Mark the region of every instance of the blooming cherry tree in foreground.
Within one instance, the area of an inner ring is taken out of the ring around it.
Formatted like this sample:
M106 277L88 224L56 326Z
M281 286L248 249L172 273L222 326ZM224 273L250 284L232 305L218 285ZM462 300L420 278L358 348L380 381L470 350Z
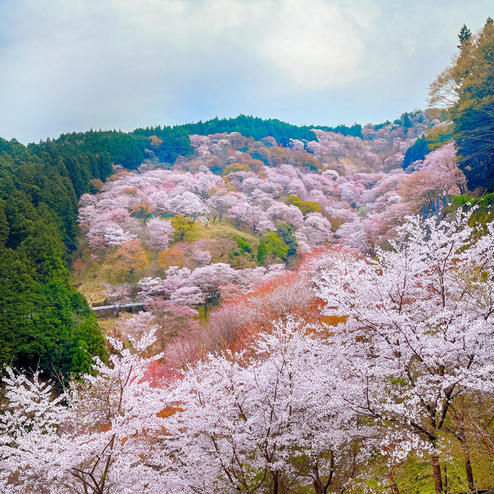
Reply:
M494 224L487 225L488 233L475 240L480 234L468 225L469 215L459 211L453 221L445 220L410 218L398 231L402 241L391 242L393 249L389 251L376 249L376 259L341 256L328 259L329 265L319 279L320 295L325 302L327 315L349 316L347 322L336 330L334 366L339 367L339 373L349 377L343 384L345 399L353 409L388 426L387 434L398 458L403 458L410 451L421 449L430 453L436 492L440 494L443 490L440 462L441 438L450 410L459 396L473 392L492 393L493 375L492 355L494 336Z
M189 369L168 397L178 410L167 421L166 447L171 453L169 457L163 458L163 467L176 484L174 492L241 492L252 493L258 491L279 494L290 485L313 485L314 492L321 494L344 484L352 475L352 444L363 437L364 430L358 427L356 413L343 405L336 391L332 374L328 373L321 357L326 345L316 336L310 336L302 325L291 319L284 323L275 324L273 332L260 335L252 350L253 356L247 359L244 355L217 357L212 356Z
M4 494L34 492L44 494L88 493L92 494L149 493L162 492L157 470L143 460L152 454L154 444L147 438L161 430L164 421L161 417L163 388L152 385L148 376L150 366L161 356L145 357L146 350L155 340L151 332L134 342L134 350L124 349L122 343L116 340L110 340L114 347L108 365L98 360L94 367L95 375L85 375L80 383L74 383L71 390L56 396L50 384L42 381L37 373L32 380L9 370L4 382L8 401L0 422L0 457L2 461L0 472L0 489Z

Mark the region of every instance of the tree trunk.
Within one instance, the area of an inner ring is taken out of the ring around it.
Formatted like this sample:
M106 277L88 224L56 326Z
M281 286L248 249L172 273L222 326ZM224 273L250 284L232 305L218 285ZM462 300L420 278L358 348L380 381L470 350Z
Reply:
M279 494L279 472L273 472L271 473L272 477L272 494Z
M473 473L471 463L468 452L466 452L465 455L466 456L465 461L465 467L468 485L468 488L470 493L474 493L475 491L473 476Z
M313 481L313 485L315 494L324 494L324 491L321 483L319 479L314 479Z
M390 470L388 474L388 476L390 483L392 494L400 494L400 491L396 482L394 478L394 475L392 470Z
M327 481L323 482L320 475L318 466L317 462L312 466L313 478L313 485L315 494L327 494L329 488L332 482L334 471L335 466L333 453L331 452L330 472Z
M469 448L466 435L465 428L461 425L459 429L458 438L459 439L464 456L465 465L465 469L468 485L468 489L470 493L474 493L475 491L474 483L473 474L470 457Z
M439 461L439 457L436 455L432 455L431 459L432 463L433 475L434 480L435 492L437 494L442 494L443 492L443 485L442 480L441 469Z
M314 472L313 485L315 494L325 494L325 490L321 481L317 464L312 467L313 474Z

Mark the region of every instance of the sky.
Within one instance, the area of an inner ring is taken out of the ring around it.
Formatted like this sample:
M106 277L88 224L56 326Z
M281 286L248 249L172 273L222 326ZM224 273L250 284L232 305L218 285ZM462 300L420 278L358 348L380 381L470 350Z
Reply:
M268 118L277 118L296 124L328 125L378 122L395 119L403 112L427 107L428 86L456 53L457 33L464 22L474 33L480 29L489 15L494 17L494 3L490 0L0 0L0 137L15 138L24 143L55 137L64 132L94 129L120 129L126 131L142 126L174 124L247 114Z

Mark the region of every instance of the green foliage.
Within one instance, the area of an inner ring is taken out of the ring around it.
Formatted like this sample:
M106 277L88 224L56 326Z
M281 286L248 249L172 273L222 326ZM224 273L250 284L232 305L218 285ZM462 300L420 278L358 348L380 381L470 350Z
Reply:
M171 220L176 233L177 233L180 240L184 240L185 233L192 230L194 226L194 219L185 216L180 214L174 216Z
M301 127L289 124L276 119L265 119L244 115L240 115L234 118L224 119L215 118L208 121L181 125L174 127L174 129L182 129L189 134L199 134L203 135L227 132L238 132L246 137L251 137L257 140L270 136L274 137L278 144L285 146L288 144L291 138L296 139L316 140L315 135L307 125Z
M0 199L0 248L5 246L9 236L9 225L7 217L5 211L5 207L6 201Z
M277 232L278 237L282 240L288 249L286 253L285 258L280 257L285 262L288 267L295 265L297 260L297 254L298 244L295 236L293 230L293 226L283 222L277 224Z
M104 180L111 173L113 167L109 153L98 147L98 155L86 145L76 141L74 136L24 146L15 141L0 140L0 262L0 364L9 363L27 369L39 367L45 372L66 375L88 371L94 355L104 356L104 340L93 313L85 300L72 286L68 268L67 253L75 247L77 230L76 224L78 197L89 190L92 179Z
M419 160L423 160L430 151L425 136L422 136L416 140L413 145L408 148L405 154L402 166L405 170L412 162Z
M477 38L475 44L471 50L470 70L462 83L459 99L452 112L455 125L455 137L458 145L459 165L466 175L469 188L483 187L490 192L494 191L494 29L492 23L487 23Z
M79 292L73 292L71 303L75 316L73 316L75 326L71 338L66 346L66 351L70 358L70 372L78 374L90 370L93 360L93 355L97 355L104 360L106 356L104 338L93 311L89 307L84 297Z
M126 133L119 131L91 131L76 133L62 134L56 142L58 144L63 144L69 150L73 150L75 155L82 152L95 155L102 153L107 153L108 157L104 158L107 166L109 156L112 162L123 166L130 169L135 169L141 164L145 157L145 149L148 145L149 139L144 135ZM104 179L105 177L97 177Z
M490 207L494 206L494 193L490 193L478 198L471 197L466 195L458 195L452 197L452 205L455 210L466 205L475 206L479 207L479 211L486 211Z
M429 151L425 137L426 136L422 136L416 140L413 145L408 148L405 154L403 163L402 165L404 169L410 164L417 160L424 160L425 156Z
M400 116L400 118L394 120L393 123L404 127L406 132L408 128L412 127L412 123L410 117L410 115L407 111Z
M466 42L471 38L472 34L471 30L467 28L467 27L464 23L458 34L459 45L456 47L461 49L465 43Z
M189 138L190 132L187 132L186 129L178 127L164 127L159 126L155 127L149 127L145 129L136 129L132 134L133 136L140 137L144 137L148 138L152 136L156 136L163 141L157 148L153 148L153 150L160 161L174 163L178 156L182 155L185 156L191 154L193 150ZM147 138L144 142L147 148L150 142Z
M281 260L286 261L288 257L289 247L278 234L277 232L269 232L263 236L259 244L257 252L257 260L259 264L264 264L268 256L281 259Z
M392 123L388 120L386 120L386 121L379 124L374 125L374 129L377 131L384 127L385 127L391 124Z
M408 148L405 154L402 166L405 169L412 163L417 160L423 160L428 153L450 141L453 137L453 124L447 125L441 124L443 125L438 125L428 130L426 136L422 136L415 141L413 145Z
M261 265L263 265L266 259L266 257L268 253L268 248L266 243L261 240L261 241L258 246L257 251L257 262Z
M345 136L352 136L362 138L362 127L360 124L354 123L352 126L338 125L334 127L324 126L314 126L310 128L320 129L321 130L339 133Z
M430 102L447 108L454 123L453 137L457 144L460 168L465 172L468 187L472 190L479 188L488 192L494 191L494 25L488 19L481 32L473 37L465 25L459 33L460 52L457 58L436 79L430 86Z
M443 125L438 125L428 130L426 138L427 145L430 152L437 148L449 142L453 137L454 128L453 124L446 125L442 124Z
M238 236L234 239L237 243L238 247L241 251L246 253L250 253L253 251L253 247L252 243L242 237Z
M471 215L470 222L472 227L475 224L484 226L494 221L494 193L490 193L478 198L463 195L453 196L451 205L449 209L450 210L454 211L460 208L468 208L475 207L476 209L475 213ZM483 229L479 230L483 232Z
M402 124L405 129L411 128L413 124L412 123L410 119L410 117L408 113L404 113L401 118Z
M42 255L38 256L38 269L30 262L27 249L0 249L0 298L3 309L0 313L0 364L8 363L23 368L32 369L38 367L47 373L61 373L66 376L70 374L89 371L93 355L104 356L104 339L96 322L95 317L84 298L74 290L70 283L67 269L53 257L49 260L42 259ZM53 262L56 266L50 271Z
M298 196L294 195L290 195L287 199L287 203L293 205L297 207L301 210L304 215L315 212L321 212L321 208L319 204L313 201L305 201L301 200Z

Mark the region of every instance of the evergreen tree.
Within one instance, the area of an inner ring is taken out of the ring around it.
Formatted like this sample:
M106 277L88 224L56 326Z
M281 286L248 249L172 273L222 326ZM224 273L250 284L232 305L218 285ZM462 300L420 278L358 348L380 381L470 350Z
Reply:
M279 238L283 241L287 248L285 263L289 264L295 262L297 254L298 243L295 236L293 232L293 226L287 223L277 223L277 233Z
M405 154L402 166L405 170L409 165L415 161L419 160L423 160L430 151L427 141L425 137L426 136L422 136L416 140L413 145L408 148Z
M44 372L66 375L89 370L94 355L105 356L104 339L92 311L85 300L72 286L67 264L67 253L76 246L77 227L76 223L78 197L89 189L92 178L106 178L113 170L109 151L96 146L97 154L87 147L63 140L50 141L24 146L16 141L0 140L0 364L9 363L27 369L41 368ZM90 142L99 140L111 150L111 139L102 142L99 135L88 133Z
M465 24L464 23L458 34L458 37L459 43L457 47L461 49L466 41L467 41L471 38L472 34Z

